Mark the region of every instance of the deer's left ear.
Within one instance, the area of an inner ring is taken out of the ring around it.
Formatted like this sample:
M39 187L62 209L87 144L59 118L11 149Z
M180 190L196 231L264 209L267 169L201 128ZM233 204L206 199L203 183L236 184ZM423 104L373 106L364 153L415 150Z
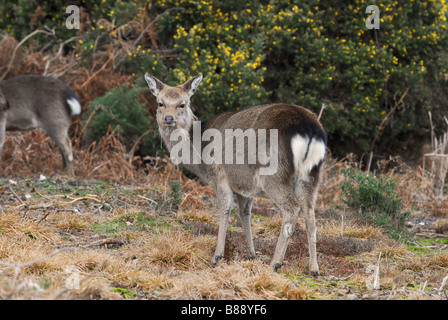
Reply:
M8 102L5 97L0 90L0 111L7 110L8 108Z
M199 74L194 77L190 79L185 83L181 86L185 92L189 94L191 96L194 94L199 84L202 80L203 78L202 74Z

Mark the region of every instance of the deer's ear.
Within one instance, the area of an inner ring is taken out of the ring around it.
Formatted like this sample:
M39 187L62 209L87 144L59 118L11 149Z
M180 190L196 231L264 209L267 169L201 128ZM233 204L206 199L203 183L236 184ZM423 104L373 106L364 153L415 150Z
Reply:
M181 86L185 92L186 92L191 96L194 94L199 84L202 80L203 78L202 74L198 74L198 75L190 79L185 83Z
M8 109L8 103L5 97L1 92L0 90L0 111Z
M153 95L157 97L157 96L159 93L165 86L160 80L151 75L147 73L146 73L144 77L149 87L149 88Z

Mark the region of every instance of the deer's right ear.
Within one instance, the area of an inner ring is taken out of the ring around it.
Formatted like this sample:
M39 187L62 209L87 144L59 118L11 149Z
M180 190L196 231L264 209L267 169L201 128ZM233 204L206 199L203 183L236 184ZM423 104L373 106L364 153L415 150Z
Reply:
M148 85L150 90L154 96L157 96L159 93L165 86L160 80L151 75L147 73L146 73L144 77Z

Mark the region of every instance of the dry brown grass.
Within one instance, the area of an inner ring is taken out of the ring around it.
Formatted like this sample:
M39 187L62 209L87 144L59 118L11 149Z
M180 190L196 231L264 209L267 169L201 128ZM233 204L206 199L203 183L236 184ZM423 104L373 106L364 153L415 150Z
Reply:
M207 211L189 210L185 210L187 211L181 210L183 211L178 211L177 218L181 220L192 221L200 221L206 223L215 222L215 220L212 215L208 212Z
M34 131L8 133L2 154L3 158L1 162L2 169L1 176L6 177L38 177L42 174L48 177L64 175L62 168L62 158L58 149L52 140L41 130L32 130ZM74 149L74 158L75 176L80 179L93 179L119 183L126 183L130 184L147 180L148 175L144 170L155 173L155 169L151 167L136 168L128 159L128 155L124 146L117 134L112 130L98 142L94 142L88 148ZM157 179L162 178L167 181L178 178L179 174L174 165L169 164L157 169Z
M328 221L322 225L319 229L322 234L333 237L341 236L365 239L369 240L382 238L384 235L380 229L371 225L361 225L358 223L350 221L343 223L340 221Z
M239 299L248 300L271 299L289 299L294 300L307 298L307 292L305 288L298 287L290 280L277 273L272 273L270 269L259 261L247 261L225 264L224 262L212 270L208 269L191 274L181 275L173 280L172 287L166 292L175 299L185 299L206 300L221 299L230 300Z
M60 240L60 238L55 232L55 230L49 227L32 220L26 217L22 217L19 211L9 210L4 213L5 214L0 214L0 234L1 236L22 238L27 237L31 239L35 239L48 242L53 243Z
M142 260L155 265L166 268L171 267L182 270L199 270L208 266L212 258L213 249L215 242L215 238L210 236L194 236L185 232L175 231L165 231L155 234L143 240L144 245L141 247L142 251L134 254Z
M377 256L381 253L382 256L387 258L397 260L395 259L402 260L411 255L412 255L407 249L405 245L403 243L389 242L383 242L371 253L376 256Z
M10 263L11 267L0 266L0 281L3 287L0 291L0 297L25 299L34 298L52 299L56 298L69 299L116 299L121 297L113 292L112 282L119 286L128 286L137 289L153 290L167 285L169 279L166 275L149 272L136 267L131 260L128 264L104 249L85 249L72 252L62 252L16 270L14 264L37 260L50 254L52 249L48 246L37 246L29 240L28 243L21 243L15 246L8 243L8 252L1 251L3 256L8 256L1 260L5 263ZM80 273L80 289L65 290L67 278L70 274L67 268L74 268ZM31 283L40 290L32 290L23 284ZM0 245L3 250L4 239L0 239ZM44 284L47 288L41 288Z
M38 187L42 197L33 197L32 203L38 210L11 209L21 204L6 185L2 190L9 196L1 195L7 204L0 219L0 299L123 299L126 295L115 292L117 287L132 292L135 298L202 299L306 299L332 296L332 277L351 278L339 286L346 286L349 281L359 283L353 290L361 294L369 284L368 265L375 265L381 251L381 285L389 288L427 281L433 286L440 285L442 271L447 269L447 256L442 254L418 255L410 252L405 245L390 240L376 229L359 225L348 218L344 223L344 237L339 237L341 223L329 217L318 217L318 256L322 277L316 280L321 286L303 285L295 277L306 278L309 266L306 236L301 220L288 247L284 266L279 273L273 273L267 266L272 256L281 223L280 215L261 215L252 221L258 261L244 261L246 246L238 219L232 217L226 245L228 249L226 258L215 267L210 264L216 243L217 222L207 210L180 210L176 212L155 210L156 206L144 198L155 196L162 198L167 191L164 177L153 177L143 185L119 186L108 192L99 190L96 197L102 204L110 203L112 210L97 211L101 205L88 199L67 205L59 205L42 210L39 205L47 204L56 199L60 188L54 190ZM67 268L77 268L81 281L79 289L66 289ZM18 197L22 196L30 187L19 182L14 188ZM100 228L92 226L108 226L112 223L120 223L113 228ZM88 185L80 189L89 194ZM53 254L57 248L69 249ZM98 188L93 183L89 188ZM426 293L421 297L431 297ZM403 296L411 295L408 291ZM270 206L262 200L263 205Z
M260 224L257 224L257 228L253 231L258 234L260 233L277 234L280 232L282 223L282 217L280 214L276 214L276 215L268 217L262 220Z
M448 267L448 254L445 252L441 252L429 256L428 258L427 256L427 262L429 267L439 268L443 269L447 269Z
M435 225L434 223L434 228L436 232L436 233L443 234L448 234L448 220L438 220L440 221L436 221Z

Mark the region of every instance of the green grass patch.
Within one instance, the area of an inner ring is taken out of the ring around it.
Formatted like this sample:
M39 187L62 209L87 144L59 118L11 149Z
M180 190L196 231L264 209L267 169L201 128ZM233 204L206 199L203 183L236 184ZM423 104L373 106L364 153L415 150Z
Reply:
M121 288L113 288L113 291L121 294L127 301L127 299L131 299L135 298L136 294L132 291L127 289Z
M439 244L443 245L444 244L448 244L448 239L443 238L429 239L425 239L421 238L423 239L419 239L416 241L422 245L427 246L436 245L434 244Z
M143 230L148 228L153 229L158 231L165 230L172 228L171 225L163 221L160 217L156 217L148 215L144 213L131 213L114 220L99 224L92 225L93 231L100 233L118 233L125 230Z
M410 244L406 245L406 248L410 251L416 254L421 255L432 254L430 253L438 252L440 249L436 246L433 245L441 245L448 244L448 239L441 238L431 239L425 239L421 238L423 239L416 239L416 242L423 246L414 245Z

